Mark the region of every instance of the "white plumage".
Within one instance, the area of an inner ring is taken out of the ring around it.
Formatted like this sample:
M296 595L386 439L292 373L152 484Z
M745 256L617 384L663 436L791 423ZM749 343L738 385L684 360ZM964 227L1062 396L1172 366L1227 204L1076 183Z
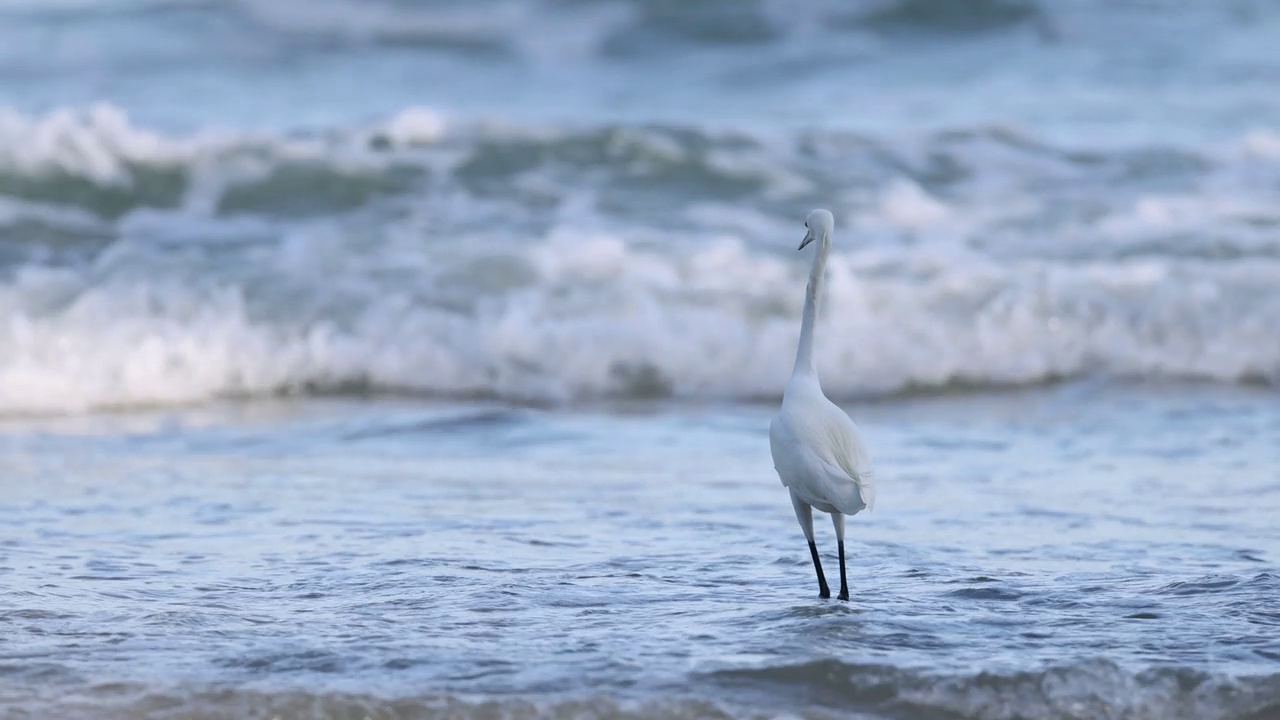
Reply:
M846 413L825 397L820 386L813 355L814 329L834 223L831 213L818 208L809 214L805 224L808 230L799 250L816 240L818 244L808 284L800 337L793 373L786 387L781 409L770 424L770 445L775 468L782 482L789 490L796 515L808 542L819 583L821 598L830 596L814 539L812 508L831 514L838 541L841 580L840 599L848 600L844 545L844 516L854 514L874 504L874 485L868 454L855 425Z

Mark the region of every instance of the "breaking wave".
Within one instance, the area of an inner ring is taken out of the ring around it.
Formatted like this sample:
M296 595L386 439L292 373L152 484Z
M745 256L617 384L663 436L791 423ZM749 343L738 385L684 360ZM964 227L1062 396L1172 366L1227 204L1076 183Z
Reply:
M771 135L665 126L515 127L455 123L416 108L367 126L288 136L204 133L177 138L140 128L112 107L0 116L0 413L45 413L283 393L396 392L564 403L603 397L776 398L792 361L807 261L793 253L799 217L815 204L835 207L839 224L819 337L819 361L828 393L840 397L1035 384L1094 375L1275 384L1280 380L1280 207L1269 179L1280 175L1273 135L1257 130L1230 147L1069 150L1002 128L970 128L918 137L880 138L821 131Z

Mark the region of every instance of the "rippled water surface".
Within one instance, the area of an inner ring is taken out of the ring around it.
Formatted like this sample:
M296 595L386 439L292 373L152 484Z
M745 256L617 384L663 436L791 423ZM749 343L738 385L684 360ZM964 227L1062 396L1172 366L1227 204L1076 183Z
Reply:
M1280 503L1280 405L1272 391L1076 384L1030 392L854 404L883 476L877 509L850 522L851 602L819 600L804 542L767 455L768 406L626 406L564 411L481 405L330 401L231 404L199 410L5 424L1 696L11 713L125 717L149 710L170 716L249 712L439 716L490 705L515 714L685 714L859 711L876 717L1111 717L1269 717L1280 710L1280 541L1274 523ZM835 573L834 539L825 523L819 533L828 573Z

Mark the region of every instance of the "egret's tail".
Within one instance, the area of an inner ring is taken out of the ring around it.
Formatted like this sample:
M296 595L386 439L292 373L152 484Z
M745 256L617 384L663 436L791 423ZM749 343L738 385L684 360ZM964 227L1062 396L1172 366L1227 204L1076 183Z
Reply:
M850 485L846 497L841 499L841 503L837 504L837 508L846 515L852 515L864 509L872 510L874 505L875 493L874 479L870 472L859 473L854 483Z
M873 475L868 471L860 481L859 486L859 491L860 497L865 506L868 511L874 510L875 494L875 487Z

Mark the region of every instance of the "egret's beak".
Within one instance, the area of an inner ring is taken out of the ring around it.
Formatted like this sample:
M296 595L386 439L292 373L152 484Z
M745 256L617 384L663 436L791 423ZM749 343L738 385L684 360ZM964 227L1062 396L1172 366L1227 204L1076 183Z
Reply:
M814 233L811 231L809 231L804 238L797 250L801 250L803 249L814 240Z

